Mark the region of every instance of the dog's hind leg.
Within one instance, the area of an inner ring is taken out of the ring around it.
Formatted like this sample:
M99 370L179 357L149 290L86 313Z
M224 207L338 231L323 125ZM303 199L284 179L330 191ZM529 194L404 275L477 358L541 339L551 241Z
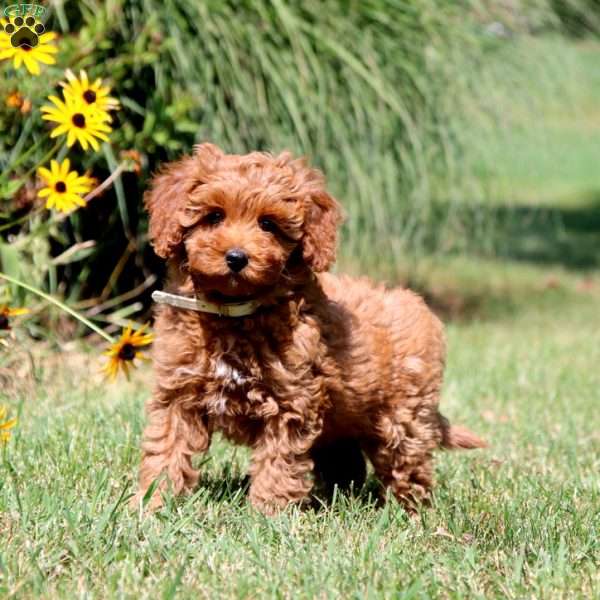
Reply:
M196 454L207 450L210 443L210 434L202 417L198 412L184 409L180 397L177 402L167 403L159 399L153 399L149 404L147 410L149 421L144 433L144 440L142 446L143 455L140 469L139 492L132 502L136 506L154 481L165 475L166 479L160 480L149 504L149 508L158 508L162 503L161 493L170 486L175 495L191 491L197 483L199 475L192 465L192 457Z
M381 443L370 448L368 455L373 465L375 473L385 490L389 489L397 500L410 512L414 512L418 504L426 500L433 483L433 463L431 453L424 452L418 455L406 456L401 448L390 449Z
M390 490L398 501L412 513L418 504L427 499L434 481L432 456L434 451L440 444L442 436L435 402L429 397L420 402L398 406L381 416L377 429L377 435L369 440L364 446L366 453L374 468L376 475L386 490Z

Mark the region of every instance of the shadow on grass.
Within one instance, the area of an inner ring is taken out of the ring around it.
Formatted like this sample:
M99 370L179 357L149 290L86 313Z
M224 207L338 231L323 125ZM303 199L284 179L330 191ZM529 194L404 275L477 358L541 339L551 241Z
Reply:
M532 296L553 287L560 288L560 282L549 276L547 283L542 282L544 270L558 267L582 276L600 267L600 189L578 194L572 201L572 206L535 206L512 204L491 206L479 204L472 204L452 208L452 215L444 214L448 208L442 208L429 225L424 254L435 257L445 245L456 249L443 256L463 256L473 259L493 260L497 265L526 264L539 268L539 276L506 285L487 285L493 280L485 271L485 261L481 267L480 282L472 286L472 276L463 286L462 271L457 271L454 277L443 277L441 281L431 276L412 278L410 274L401 280L403 284L420 293L434 310L444 318L463 320L486 317L513 311L524 301L530 303ZM457 224L463 238L455 244L445 238L448 231L438 225L446 220Z
M237 473L232 473L230 469L225 468L220 475L206 475L201 478L198 489L204 489L208 499L219 503L224 502L236 504L241 504L247 496L250 484L250 476Z
M319 510L324 507L335 505L340 500L344 502L351 499L362 506L380 506L384 504L381 495L381 485L374 476L370 476L363 485L357 489L352 488L343 490L337 489L333 490L317 485L311 494L309 506L312 510ZM246 502L250 485L250 475L234 474L225 468L220 475L210 475L202 478L197 489L202 489L210 502L241 505Z
M575 270L586 270L600 267L600 190L594 190L578 196L578 205L571 208L555 207L505 206L488 209L489 217L495 225L494 244L498 257L519 261L525 261L542 265L558 265Z

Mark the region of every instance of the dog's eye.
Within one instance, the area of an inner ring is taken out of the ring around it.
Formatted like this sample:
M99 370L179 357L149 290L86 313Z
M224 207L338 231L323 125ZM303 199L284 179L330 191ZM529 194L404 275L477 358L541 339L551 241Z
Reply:
M214 210L209 213L203 218L203 222L208 225L214 226L219 224L224 220L225 216L224 212L221 210Z
M276 223L271 219L267 217L261 217L258 222L261 229L264 231L272 233L278 230Z

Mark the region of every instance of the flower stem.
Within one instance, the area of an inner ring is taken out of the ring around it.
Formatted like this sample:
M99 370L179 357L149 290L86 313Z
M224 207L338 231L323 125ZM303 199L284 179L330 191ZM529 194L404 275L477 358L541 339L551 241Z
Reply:
M0 226L0 232L4 231L13 227L30 219L31 217L41 213L41 209L36 209L38 210L31 211L27 213L19 218L11 222L4 224Z
M82 315L54 297L40 290L10 276L0 272L0 278L4 279L32 293L37 295L61 309L75 318L95 332L103 337L107 341L112 344L114 341L110 335Z
M45 140L45 137L41 138L27 150L17 158L13 164L9 165L8 169L2 172L2 176L8 175L8 171L13 171L33 153Z
M35 165L28 170L22 178L25 181L31 174L37 170L37 168L44 164L54 156L59 150L63 144L63 140L59 140L47 154Z
M126 162L121 162L115 170L115 171L111 173L109 177L105 180L93 190L88 193L83 199L86 203L102 193L126 170Z

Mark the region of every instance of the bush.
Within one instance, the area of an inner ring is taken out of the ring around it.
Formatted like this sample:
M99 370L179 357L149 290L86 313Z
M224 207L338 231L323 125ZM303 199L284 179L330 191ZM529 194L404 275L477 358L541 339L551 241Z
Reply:
M0 154L2 211L4 225L1 268L88 307L100 301L103 311L93 310L97 319L121 306L121 317L141 307L133 300L145 299L158 265L148 247L141 198L149 175L162 162L189 150L195 141L210 140L233 152L288 149L307 156L327 174L332 191L342 200L350 217L344 232L343 254L362 264L373 264L383 252L393 261L418 248L435 247L452 220L453 206L464 197L465 180L461 157L461 137L475 78L470 76L486 49L474 31L469 2L450 3L443 0L296 2L258 0L197 2L140 0L104 2L87 0L59 5L48 26L62 32L58 62L38 79L0 64L4 76L0 85ZM116 168L121 150L137 150L142 158L142 173L126 172L106 195L57 224L45 214L29 217L38 200L30 170L48 148L43 141L48 132L38 111L67 67L87 70L91 77L108 78L123 107L115 116L113 136L100 153L73 159L80 170L90 169L101 180ZM34 105L28 115L6 105L6 98L17 89ZM26 149L39 143L40 147L16 166Z
M565 31L570 34L581 37L590 34L600 34L600 0L551 0L551 6Z

